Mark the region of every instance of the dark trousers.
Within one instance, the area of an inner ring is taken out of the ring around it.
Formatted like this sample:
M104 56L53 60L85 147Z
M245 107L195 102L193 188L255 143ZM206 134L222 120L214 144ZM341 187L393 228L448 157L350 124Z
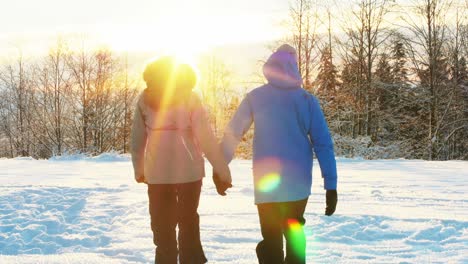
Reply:
M303 228L305 223L304 214L308 198L301 201L273 203L265 203L257 205L263 239L257 246L257 256L260 264L306 264L305 260L306 240ZM286 258L284 258L283 243L283 235L286 240Z
M153 233L153 241L156 246L155 263L160 264L176 264L178 255L180 264L200 264L208 262L203 251L200 238L199 217L197 210L199 204L202 182L201 180L196 182L180 184L148 184L149 210L151 217L151 226ZM176 239L176 226L179 228L178 236Z

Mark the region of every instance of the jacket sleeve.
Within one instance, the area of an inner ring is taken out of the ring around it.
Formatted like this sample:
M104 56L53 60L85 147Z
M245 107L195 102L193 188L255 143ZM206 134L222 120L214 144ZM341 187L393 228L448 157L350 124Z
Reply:
M136 178L144 176L144 168L145 152L147 140L147 134L141 110L138 102L135 110L131 133L131 154L135 177Z
M200 145L201 149L212 166L214 171L218 173L223 180L230 183L232 182L230 171L227 163L224 158L219 144L211 128L208 118L207 114L200 101L197 96L193 96L194 105L192 111L192 124L194 135L197 139Z
M324 188L327 190L336 190L337 186L337 171L332 139L323 113L321 109L318 101L314 96L310 95L309 98L309 103L311 119L309 134L316 155L319 163L324 181Z
M239 106L236 112L231 120L225 130L223 138L221 145L223 149L224 157L228 163L232 160L236 149L240 141L244 135L250 128L253 122L253 118L252 111L249 100L249 94L243 100Z

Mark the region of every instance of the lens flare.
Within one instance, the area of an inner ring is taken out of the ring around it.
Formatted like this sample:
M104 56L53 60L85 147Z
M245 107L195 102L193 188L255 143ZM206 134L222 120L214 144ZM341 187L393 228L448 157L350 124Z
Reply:
M253 171L256 178L256 188L261 192L271 192L278 188L281 183L282 175L281 177L282 168L282 164L281 160L275 157L265 157L260 159L254 163Z
M300 258L304 258L305 254L306 240L304 232L303 227L300 222L296 219L288 219L287 222L287 234L289 238L290 245L292 248L293 253Z
M262 192L270 192L274 190L280 185L281 181L281 176L277 173L269 173L262 177L262 178L259 182L259 190Z

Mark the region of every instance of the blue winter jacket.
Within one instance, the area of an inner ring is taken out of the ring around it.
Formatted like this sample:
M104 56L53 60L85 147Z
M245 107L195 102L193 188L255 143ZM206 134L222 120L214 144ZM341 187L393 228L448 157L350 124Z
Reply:
M253 122L254 123L253 156L253 169L255 192L255 203L284 202L301 200L307 198L311 192L312 178L313 150L318 159L324 180L324 189L329 190L337 189L337 173L332 140L323 114L318 101L315 97L301 88L302 80L300 76L294 54L283 51L277 51L271 55L263 67L263 71L268 83L251 91L243 100L227 127L222 141L222 145L225 157L228 162L232 160L236 147Z

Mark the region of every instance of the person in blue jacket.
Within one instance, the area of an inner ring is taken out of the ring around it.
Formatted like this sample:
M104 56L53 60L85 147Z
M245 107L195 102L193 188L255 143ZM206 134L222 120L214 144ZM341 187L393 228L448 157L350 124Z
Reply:
M236 147L249 128L254 122L253 155L253 171L255 191L255 202L257 206L263 240L257 246L256 250L259 263L264 264L285 263L290 264L305 263L306 240L303 228L305 223L304 214L308 199L311 192L313 156L314 151L319 162L326 191L326 215L333 215L337 201L337 172L332 139L325 119L317 99L301 87L302 81L297 64L297 56L294 48L286 44L278 48L269 58L263 67L263 71L268 83L253 90L244 98L226 129L221 143L227 162L232 160ZM283 234L286 240L286 255L284 258L283 243Z

